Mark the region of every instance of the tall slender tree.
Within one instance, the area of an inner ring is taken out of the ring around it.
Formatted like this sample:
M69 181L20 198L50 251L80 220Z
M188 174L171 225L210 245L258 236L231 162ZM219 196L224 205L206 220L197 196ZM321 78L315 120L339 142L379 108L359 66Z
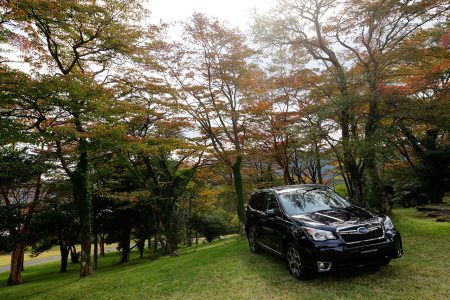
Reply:
M172 57L168 62L170 81L177 87L176 105L186 113L190 115L200 131L208 139L213 154L231 169L236 197L237 211L243 234L243 225L245 220L244 207L244 189L242 171L247 135L248 114L246 110L252 101L252 94L256 91L259 73L255 65L250 62L255 52L247 44L244 37L239 31L227 28L216 20L209 19L202 14L195 14L189 23L185 24L183 36L185 42L176 46Z

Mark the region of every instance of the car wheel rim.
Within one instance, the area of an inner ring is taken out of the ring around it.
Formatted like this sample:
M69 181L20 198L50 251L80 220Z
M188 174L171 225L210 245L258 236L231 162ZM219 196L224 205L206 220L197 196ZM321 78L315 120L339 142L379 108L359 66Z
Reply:
M287 252L287 258L289 269L294 276L297 277L300 275L301 266L301 262L300 257L296 249L290 246Z

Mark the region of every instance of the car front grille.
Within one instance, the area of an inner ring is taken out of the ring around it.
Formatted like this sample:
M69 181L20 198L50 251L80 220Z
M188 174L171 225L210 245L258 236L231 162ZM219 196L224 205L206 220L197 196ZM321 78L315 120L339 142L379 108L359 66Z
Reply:
M370 225L361 225L349 227L339 230L338 232L341 237L347 244L350 244L372 240L384 238L384 232L383 228L381 224L372 224Z

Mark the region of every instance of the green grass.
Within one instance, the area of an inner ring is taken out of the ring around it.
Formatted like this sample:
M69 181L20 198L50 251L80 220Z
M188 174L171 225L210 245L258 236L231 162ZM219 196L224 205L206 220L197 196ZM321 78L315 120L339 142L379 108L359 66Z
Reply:
M447 299L450 294L450 261L448 257L450 250L450 223L436 223L431 219L419 218L414 209L397 209L394 214L394 221L402 233L405 253L404 257L393 261L388 267L361 269L330 274L323 274L308 282L300 282L290 276L282 260L267 254L254 255L250 253L246 242L230 239L199 247L197 251L185 250L178 258L168 257L139 259L135 252L129 264L123 265L116 264L119 258L116 253L111 253L100 260L99 268L91 278L78 279L77 266L71 265L68 274L58 274L58 263L49 263L27 268L23 275L26 283L20 286L5 287L7 273L0 274L0 299L134 299L271 299L374 299Z

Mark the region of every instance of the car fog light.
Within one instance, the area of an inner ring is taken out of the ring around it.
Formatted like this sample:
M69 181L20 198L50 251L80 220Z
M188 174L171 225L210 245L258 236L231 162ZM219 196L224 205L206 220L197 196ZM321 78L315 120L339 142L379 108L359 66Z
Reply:
M317 262L318 270L319 272L323 272L330 271L332 264L331 262L319 262L321 261Z

